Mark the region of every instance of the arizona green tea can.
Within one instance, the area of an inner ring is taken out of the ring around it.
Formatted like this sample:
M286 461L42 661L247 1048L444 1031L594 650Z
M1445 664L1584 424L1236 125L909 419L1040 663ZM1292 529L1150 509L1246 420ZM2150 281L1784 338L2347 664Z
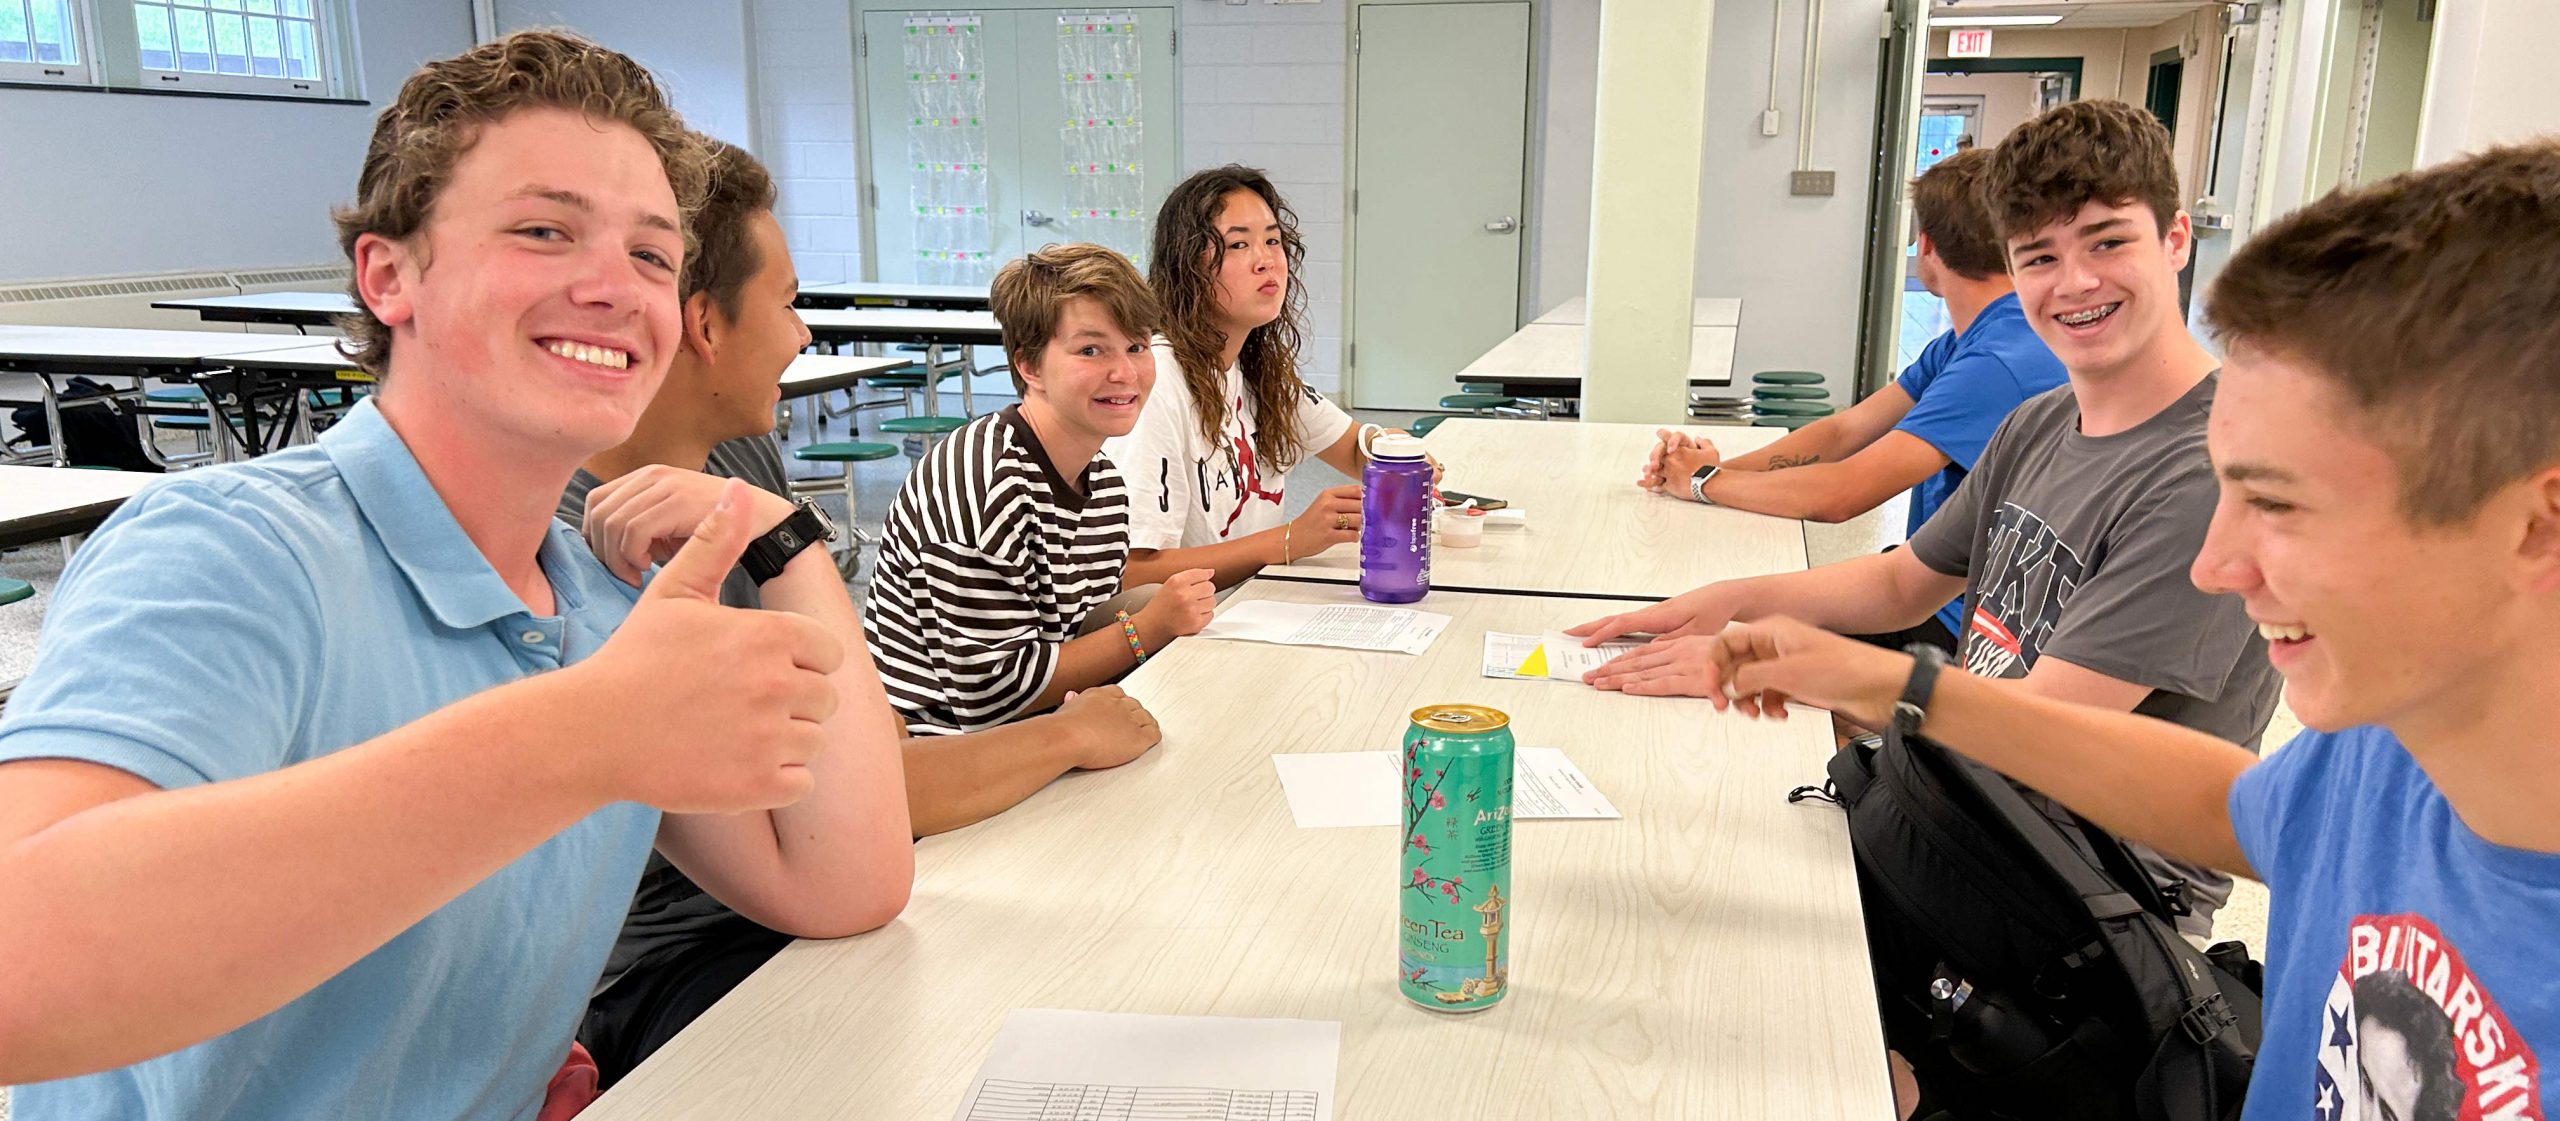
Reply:
M1399 983L1404 996L1429 1009L1458 1012L1480 1010L1501 1001L1507 988L1506 912L1510 905L1511 815L1515 751L1507 714L1481 705L1447 704L1415 709L1402 746L1403 788Z

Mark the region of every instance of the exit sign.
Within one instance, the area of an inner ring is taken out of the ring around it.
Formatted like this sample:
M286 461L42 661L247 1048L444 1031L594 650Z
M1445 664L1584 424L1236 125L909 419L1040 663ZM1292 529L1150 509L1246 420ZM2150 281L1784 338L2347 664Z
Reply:
M1988 28L1958 28L1949 30L1948 57L1963 58L1986 58L1992 55L1992 30Z

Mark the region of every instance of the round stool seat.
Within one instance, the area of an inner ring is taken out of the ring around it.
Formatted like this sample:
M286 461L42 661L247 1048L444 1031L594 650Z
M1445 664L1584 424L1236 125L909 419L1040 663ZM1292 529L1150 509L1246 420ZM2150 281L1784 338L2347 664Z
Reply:
M1786 416L1816 418L1829 415L1832 411L1830 405L1811 402L1760 400L1754 403L1754 412L1764 416Z
M872 388L895 389L910 389L921 388L925 382L924 374L913 367L904 367L861 379L861 385Z
M1427 436L1431 431L1448 418L1441 415L1431 415L1417 418L1409 425L1408 430L1411 434L1418 436Z
M1502 386L1498 383L1466 383L1461 385L1461 392L1472 394L1485 394L1502 395Z
M794 449L794 459L810 462L861 462L890 458L900 454L896 445L870 442L829 442L813 444Z
M1820 385L1824 380L1824 376L1816 372L1804 371L1775 370L1758 372L1752 375L1752 381L1757 385Z
M1805 401L1822 401L1828 398L1827 390L1817 386L1761 385L1753 388L1753 397L1760 401L1782 400Z
M145 397L147 401L157 403L188 403L201 402L206 399L203 389L196 386L173 386L146 390Z
M1516 398L1499 394L1463 392L1442 397L1439 402L1440 407L1448 409L1478 409L1515 407L1518 403Z
M34 587L26 581L10 578L0 577L0 605L15 603L34 596Z
M152 418L152 427L166 429L196 431L210 431L210 418L203 416L156 416Z
M878 427L885 433L908 435L941 435L955 431L968 423L968 418L936 416L900 417L884 419Z

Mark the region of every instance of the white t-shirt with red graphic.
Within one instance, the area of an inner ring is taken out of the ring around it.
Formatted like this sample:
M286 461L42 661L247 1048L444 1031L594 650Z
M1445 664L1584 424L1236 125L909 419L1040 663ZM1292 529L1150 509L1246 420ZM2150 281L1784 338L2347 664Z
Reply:
M1128 493L1130 525L1129 546L1134 549L1191 548L1215 544L1281 526L1286 520L1282 499L1287 472L1259 461L1252 442L1259 426L1239 368L1225 371L1226 420L1218 441L1203 437L1199 409L1168 342L1159 337L1152 348L1157 370L1155 386L1132 432L1106 442L1104 453L1120 470ZM1299 430L1305 442L1291 461L1300 463L1331 445L1353 424L1350 415L1310 388L1297 402Z
M2245 854L2271 888L2263 1032L2244 1115L2246 1121L2477 1121L2547 1118L2538 1055L2560 1052L2560 855L2493 845L2469 829L2392 733L2375 726L2305 734L2240 777L2228 803Z

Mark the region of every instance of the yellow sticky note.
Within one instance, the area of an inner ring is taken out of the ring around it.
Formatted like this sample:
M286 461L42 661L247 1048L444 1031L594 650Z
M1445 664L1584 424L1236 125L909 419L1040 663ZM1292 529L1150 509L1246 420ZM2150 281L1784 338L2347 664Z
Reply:
M1549 675L1545 653L1543 644L1532 651L1528 658L1514 671L1521 677L1544 678Z

